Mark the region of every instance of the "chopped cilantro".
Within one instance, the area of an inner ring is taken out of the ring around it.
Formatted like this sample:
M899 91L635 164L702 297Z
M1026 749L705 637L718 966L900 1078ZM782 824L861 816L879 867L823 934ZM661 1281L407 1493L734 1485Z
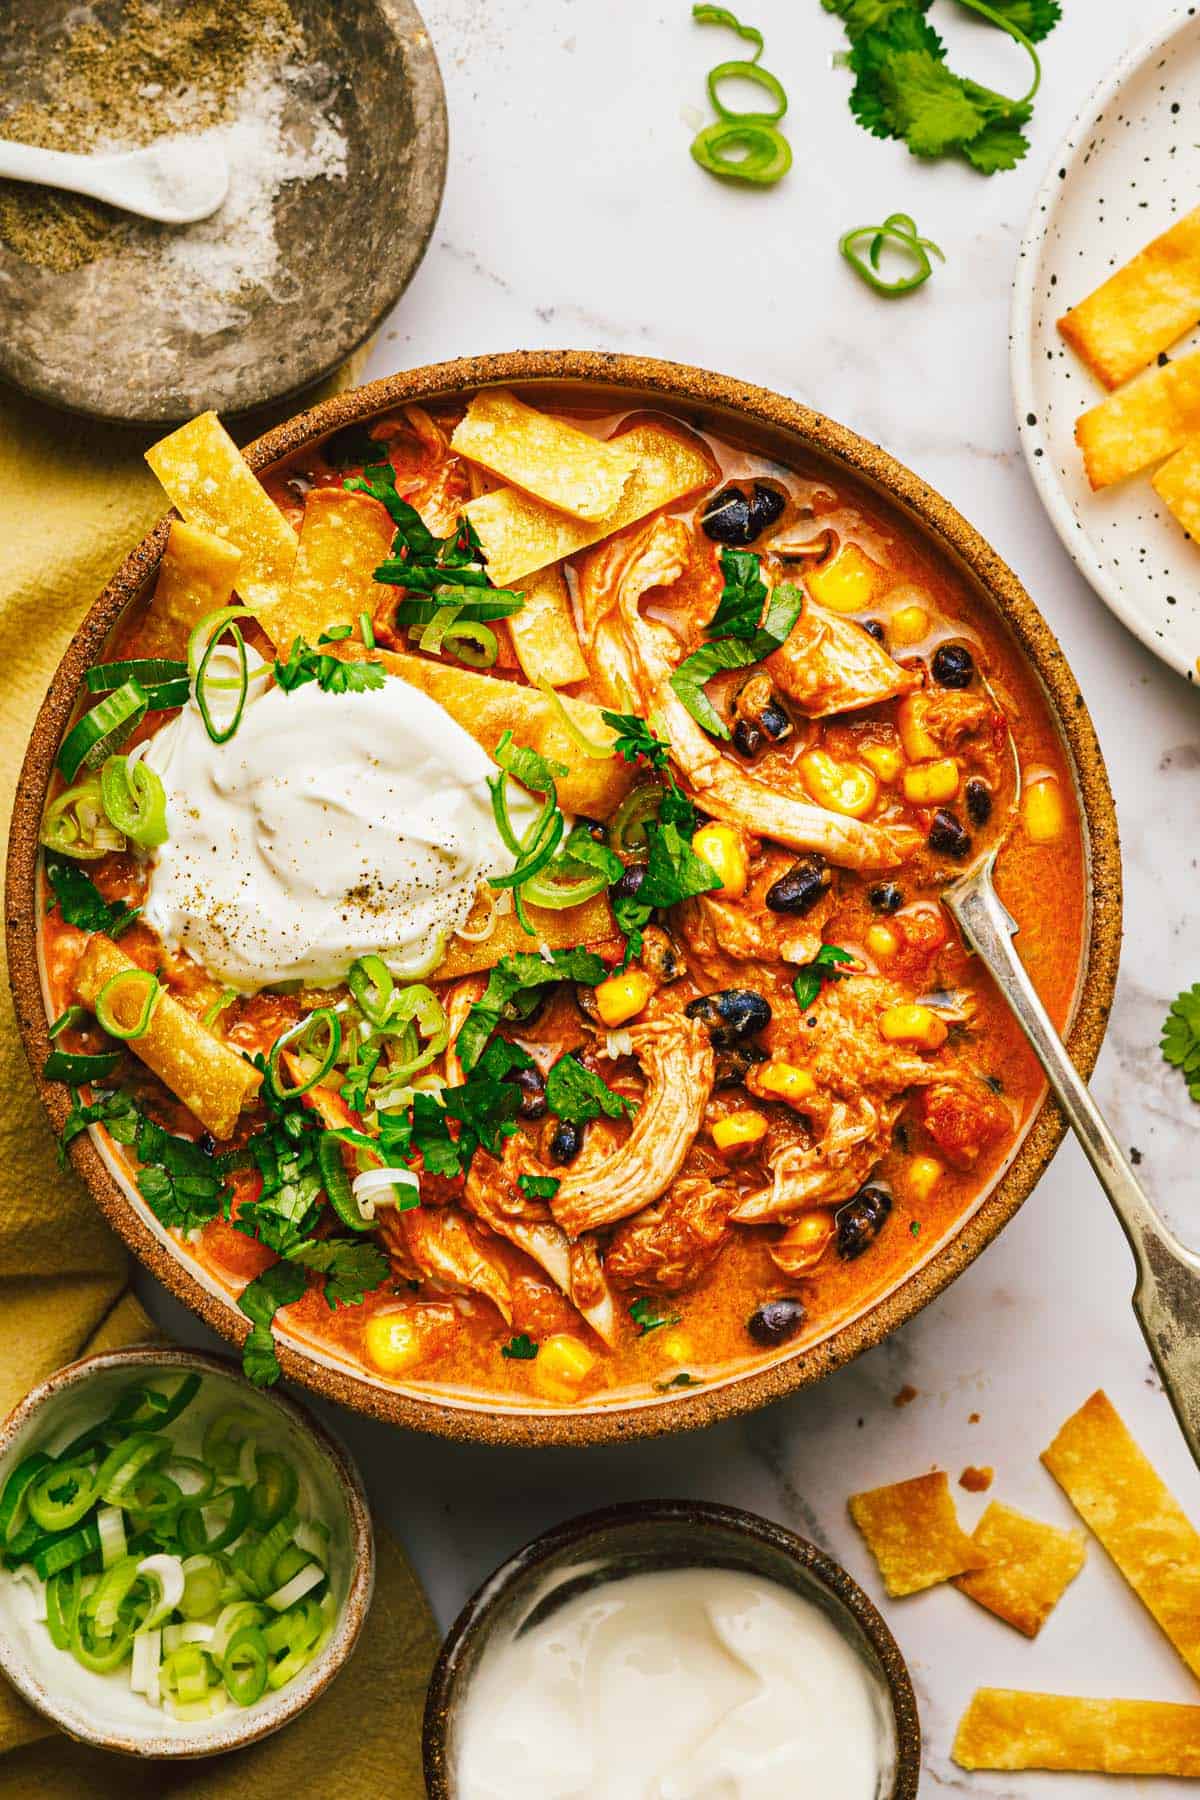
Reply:
M1200 982L1177 995L1163 1024L1160 1046L1164 1060L1183 1074L1191 1100L1200 1101Z
M456 1039L455 1052L464 1069L470 1072L478 1061L489 1039L503 1018L520 1016L517 1010L523 998L531 998L548 983L571 981L597 986L609 971L594 952L579 947L553 951L548 959L534 953L516 953L502 957L493 968L483 995L472 1007Z
M642 933L653 910L667 907L720 887L722 882L710 865L695 853L675 822L663 822L660 813L660 822L647 822L648 857L645 877L634 895L629 897L618 896L613 904L614 918L627 939L626 954L623 966L640 950Z
M657 1303L649 1297L643 1296L631 1302L628 1309L631 1319L639 1326L639 1335L645 1335L657 1329L679 1323L682 1315L676 1314L669 1314L659 1311Z
M729 740L730 730L705 692L706 683L719 672L752 666L772 654L786 639L805 605L803 590L790 584L780 584L773 591L761 626L745 637L726 636L709 642L681 662L671 677L671 687L695 720L708 732L721 739Z
M561 1056L551 1068L546 1079L545 1094L548 1109L559 1118L571 1123L583 1123L603 1115L614 1119L634 1111L634 1103L610 1089L600 1076L589 1070L572 1054Z
M643 756L657 772L667 772L670 744L656 736L645 721L636 715L602 711L602 719L617 735L612 749L628 762L633 762Z
M303 1269L288 1261L281 1261L271 1266L244 1288L238 1300L239 1308L252 1320L252 1327L243 1345L243 1372L255 1387L272 1385L281 1373L276 1354L272 1325L277 1310L298 1300L306 1290L307 1282Z
M752 639L759 628L767 589L761 578L759 557L751 551L723 548L719 556L724 582L718 606L706 628L709 638Z
M328 653L312 649L298 636L294 641L286 662L275 661L275 676L279 686L288 692L315 680L323 691L335 693L361 692L384 687L386 677L383 668L376 663L344 661Z
M140 1164L136 1182L143 1198L162 1224L187 1232L215 1219L230 1195L221 1167L193 1141L170 1133L144 1114L138 1122L135 1145Z
M501 1353L504 1358L516 1360L534 1360L538 1354L539 1346L527 1334L522 1333L513 1336L508 1344L502 1347Z
M657 1392L666 1392L674 1388L680 1388L703 1385L699 1379L686 1372L682 1371L672 1377L658 1381L654 1385Z
M72 1104L59 1139L59 1160L65 1166L67 1149L71 1142L94 1122L104 1124L115 1141L127 1145L134 1144L140 1115L130 1095L119 1092L103 1093L90 1103L82 1104L78 1089L71 1088Z
M65 857L49 854L45 857L45 873L64 922L90 932L100 932L115 937L137 917L139 909L131 909L122 903L105 901L94 882L76 863Z
M914 1238L919 1237L922 1229L921 1222L916 1220L912 1220L909 1227L910 1233Z
M386 1255L372 1243L344 1238L307 1240L293 1247L287 1254L287 1259L325 1276L323 1295L330 1308L361 1303L366 1293L375 1290L388 1275L390 1267Z
M551 1200L557 1192L561 1184L559 1178L522 1174L517 1177L517 1185L523 1195L530 1199L541 1200Z
M801 967L793 982L793 990L799 1007L804 1010L813 1004L825 982L843 979L851 970L837 966L843 964L854 964L856 960L853 954L833 944L822 944L816 958Z

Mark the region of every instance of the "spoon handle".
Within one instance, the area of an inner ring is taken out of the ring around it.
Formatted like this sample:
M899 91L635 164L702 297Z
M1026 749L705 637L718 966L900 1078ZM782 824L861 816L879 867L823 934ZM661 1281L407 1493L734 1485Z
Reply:
M1193 1458L1200 1466L1200 1257L1180 1243L1154 1210L1045 1011L1012 941L1018 928L993 887L990 865L986 865L944 895L969 944L985 963L1025 1033L1059 1102L1122 1226L1133 1251L1138 1271L1132 1304Z
M52 150L0 138L0 177L56 187L69 191L104 198L105 183L97 168L97 159L77 154Z

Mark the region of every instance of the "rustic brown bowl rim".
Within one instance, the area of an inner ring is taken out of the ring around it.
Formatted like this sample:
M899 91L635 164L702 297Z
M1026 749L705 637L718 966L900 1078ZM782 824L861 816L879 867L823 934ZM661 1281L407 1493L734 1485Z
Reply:
M447 1737L456 1683L465 1661L487 1637L498 1609L515 1585L530 1584L541 1568L565 1551L577 1547L583 1554L592 1539L604 1539L604 1555L612 1554L611 1537L629 1527L648 1525L686 1526L700 1542L710 1534L732 1534L779 1552L818 1583L853 1621L873 1650L890 1702L896 1741L896 1776L887 1800L913 1800L918 1791L921 1756L920 1722L910 1674L896 1640L879 1611L842 1565L808 1540L752 1511L710 1502L683 1500L651 1500L623 1503L571 1518L549 1529L511 1555L485 1579L464 1606L444 1639L427 1691L422 1744L425 1781L429 1800L457 1800L447 1764Z
M333 1475L344 1500L350 1534L351 1576L336 1626L322 1652L289 1689L279 1689L267 1711L230 1708L221 1716L219 1730L200 1742L184 1736L126 1737L118 1730L84 1726L74 1711L68 1720L28 1668L16 1645L0 1633L0 1669L25 1701L75 1740L140 1758L184 1760L210 1756L246 1747L285 1727L322 1696L353 1654L370 1608L375 1578L374 1536L367 1498L356 1463L340 1440L300 1402L276 1390L250 1389L235 1359L224 1355L147 1343L90 1354L65 1365L35 1385L0 1425L0 1463L20 1433L62 1394L111 1369L196 1372L228 1378L249 1391L250 1399L282 1413L312 1444Z
M486 385L576 384L621 391L621 405L659 402L688 412L724 413L727 430L746 423L787 434L798 453L815 454L880 492L971 577L1005 620L1045 690L1074 766L1088 857L1091 921L1075 1014L1065 1041L1076 1066L1087 1079L1099 1053L1115 987L1121 932L1121 875L1117 821L1103 759L1086 704L1056 638L1014 573L946 499L879 447L812 409L766 389L687 365L609 352L538 350L469 357L404 371L332 397L254 440L245 454L258 472L335 431L403 404L449 398ZM1049 1163L1067 1128L1058 1105L1047 1096L1006 1173L950 1240L879 1301L816 1345L709 1386L610 1407L507 1410L494 1404L460 1405L379 1385L283 1341L278 1350L283 1372L327 1398L389 1422L460 1440L527 1446L611 1442L696 1428L764 1405L829 1374L906 1322L967 1267L1019 1208ZM126 558L80 625L62 658L37 717L22 768L11 826L6 884L7 939L17 1020L34 1079L55 1131L61 1131L70 1104L67 1088L40 1075L49 1047L37 952L38 829L55 756L87 668L97 659L118 616L158 565L173 515L167 515ZM112 1176L87 1132L70 1146L70 1157L109 1222L164 1285L227 1341L240 1346L250 1325L231 1300L211 1293L192 1273L179 1250L164 1247Z

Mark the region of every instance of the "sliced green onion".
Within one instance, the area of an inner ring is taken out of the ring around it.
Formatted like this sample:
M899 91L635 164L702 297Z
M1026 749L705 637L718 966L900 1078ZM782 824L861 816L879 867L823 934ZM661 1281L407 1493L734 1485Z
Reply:
M346 1170L340 1144L332 1132L322 1133L317 1148L317 1158L324 1189L331 1206L340 1220L354 1231L362 1232L371 1231L373 1221L362 1213L354 1196L351 1182Z
M297 1098L307 1093L333 1070L341 1046L342 1030L340 1019L333 1008L318 1008L277 1038L268 1056L266 1077L269 1091L279 1101ZM316 1071L298 1086L281 1088L278 1071L279 1058L284 1049L319 1030L326 1034L326 1046Z
M258 1456L258 1477L251 1491L251 1512L255 1528L268 1530L296 1505L299 1491L298 1475L292 1463L277 1452L265 1451Z
M375 1222L375 1210L381 1194L391 1196L386 1204L393 1204L397 1212L410 1210L420 1205L420 1181L415 1172L404 1167L381 1167L364 1171L355 1178L352 1184L354 1201L360 1216L369 1226Z
M43 1067L44 1079L61 1081L73 1085L104 1080L114 1071L120 1061L121 1053L117 1051L94 1054L70 1053L56 1050L49 1054Z
M216 1612L219 1606L225 1577L220 1563L210 1554L201 1553L188 1557L182 1564L184 1580L181 1596L176 1605L186 1620L200 1620Z
M753 121L772 124L783 118L787 110L788 102L785 90L777 77L758 65L757 61L731 60L722 63L713 68L707 76L707 89L712 107L721 119L728 121L736 120ZM725 80L743 80L758 84L765 89L774 104L769 111L731 110L724 105L719 94L719 84Z
M140 1578L140 1566L137 1556L126 1554L105 1570L98 1585L84 1603L97 1638L109 1639L116 1629L124 1605Z
M248 664L244 639L236 623L229 627L232 634L235 653L238 659L237 698L232 712L226 724L219 727L214 720L208 696L208 672L211 658L218 644L219 634L215 634L210 640L199 665L195 681L194 692L197 705L210 740L219 745L228 742L235 734L240 723L248 695L249 679ZM213 688L224 687L224 681L213 680Z
M324 1569L316 1563L308 1563L274 1592L266 1596L266 1604L277 1611L282 1612L292 1607L324 1579Z
M161 1685L183 1705L195 1705L207 1701L209 1690L208 1665L204 1652L196 1645L186 1644L171 1652L163 1661L160 1671Z
M182 1378L172 1394L166 1395L157 1388L135 1384L125 1389L114 1407L109 1423L141 1430L151 1425L159 1429L175 1421L192 1402L200 1390L201 1378L197 1372L191 1371Z
M175 1481L159 1469L141 1471L127 1494L125 1505L134 1517L139 1528L157 1526L173 1520L185 1501L185 1496Z
M99 777L93 774L64 790L48 806L44 815L39 835L40 842L48 849L78 860L97 860L108 853L125 849L125 836L113 825L104 808Z
M29 1558L37 1572L44 1580L99 1551L99 1534L94 1522L86 1519L80 1526L64 1535L45 1540L40 1547L32 1549ZM11 1548L15 1553L15 1541Z
M109 1035L125 1041L138 1039L146 1034L163 989L158 976L149 970L133 968L121 971L107 980L97 995L94 1011L98 1022ZM132 1026L126 1026L117 1018L114 1008L117 997L122 991L137 992L143 996L141 1011Z
M185 1579L181 1560L177 1555L158 1553L143 1559L137 1566L137 1574L142 1578L153 1582L157 1589L157 1598L144 1622L145 1628L152 1629L161 1624L180 1606L185 1591Z
M930 251L944 262L943 253L935 243L919 236L915 223L909 215L894 212L879 226L860 226L845 233L839 241L839 250L844 258L867 285L883 296L895 296L910 292L923 285L932 273ZM908 275L886 280L877 272L884 244L891 244L911 259L914 268ZM867 246L867 256L863 255L863 246Z
M204 1433L202 1451L205 1460L215 1468L220 1475L229 1478L233 1476L239 1464L242 1444L255 1436L260 1424L257 1414L243 1406L235 1406L216 1414L210 1421Z
M215 1026L217 1020L223 1012L239 997L238 990L232 987L226 987L221 994L206 1010L202 1018L202 1023L210 1029Z
M439 656L446 633L459 617L462 610L461 606L438 606L428 624L411 628L411 634L415 636L418 648L425 652Z
M167 832L165 791L160 777L141 760L132 763L128 757L114 755L107 759L101 771L101 793L104 809L112 823L132 842L144 849L154 848L166 841Z
M496 634L485 624L459 620L446 633L443 640L444 648L458 660L470 667L481 669L494 667L498 659L499 647Z
M690 148L693 159L705 170L722 178L762 186L775 184L788 172L792 163L792 151L787 141L775 126L747 120L721 119L702 129L693 140Z
M143 717L148 707L148 695L137 681L131 679L110 693L77 721L64 738L58 754L57 765L66 780L73 781L80 768L95 769L126 740Z
M34 1522L47 1532L57 1532L73 1528L91 1508L97 1492L93 1472L80 1464L52 1463L38 1474L27 1493L28 1511Z
M0 1547L9 1547L26 1520L28 1509L28 1490L41 1471L49 1465L51 1459L42 1451L35 1451L19 1463L9 1476L0 1495Z
M244 1488L234 1487L225 1490L206 1503L187 1503L179 1514L177 1526L179 1540L184 1550L191 1554L224 1550L241 1537L249 1518L250 1506L249 1496ZM209 1536L209 1516L222 1514L228 1505L228 1517L222 1527L217 1519L217 1529Z
M615 754L615 740L607 746L595 743L585 734L565 704L563 698L544 676L539 676L536 685L551 701L565 730L582 753L591 758L599 760L610 760Z
M264 1609L254 1602L243 1599L231 1602L224 1607L216 1619L209 1647L211 1656L220 1661L237 1631L247 1625L261 1625L268 1617Z
M372 1025L382 1029L387 1025L395 984L391 971L378 954L368 953L357 958L350 968L347 979L351 994L359 1010Z
M96 1514L96 1521L100 1539L102 1565L106 1570L127 1554L127 1543L122 1509L113 1507L101 1507Z
M610 884L610 878L600 870L588 870L577 864L573 865L564 857L524 884L523 896L527 903L552 910L563 910L582 904L604 891Z
M134 1634L130 1683L132 1691L141 1693L153 1704L159 1704L161 1699L160 1669L165 1633L158 1628L143 1629Z
M87 1009L78 1004L73 1004L65 1009L48 1028L48 1037L53 1042L64 1030L76 1028L85 1021L88 1016Z
M46 1583L47 1624L54 1647L62 1650L69 1650L81 1594L81 1570L78 1562L52 1576Z
M646 823L657 818L661 807L664 791L658 783L644 783L632 788L619 804L610 824L610 837L615 849L624 855L644 848L647 844Z
M397 628L425 627L435 621L439 613L452 606L464 621L474 624L493 622L507 618L521 610L524 604L523 597L495 592L482 592L476 588L441 588L435 597L425 600L405 599L397 604L394 617Z
M365 648L372 649L376 647L376 640L372 621L368 612L364 611L359 615L360 632Z
M95 665L85 673L85 684L92 693L112 691L131 679L136 680L146 689L166 683L179 681L188 682L189 670L187 662L173 659L136 658Z
M269 1654L262 1632L254 1624L241 1627L230 1641L221 1663L222 1678L231 1697L238 1705L246 1707L255 1703L266 1690L269 1670Z
M96 1475L96 1490L107 1505L123 1505L125 1496L141 1472L170 1450L169 1440L150 1434L138 1433L119 1442L108 1454L100 1465Z

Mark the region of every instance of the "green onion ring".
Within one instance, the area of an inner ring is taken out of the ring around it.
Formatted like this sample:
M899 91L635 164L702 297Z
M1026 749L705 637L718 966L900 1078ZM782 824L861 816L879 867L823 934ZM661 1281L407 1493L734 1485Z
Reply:
M578 874L572 875L570 865L564 861L534 877L523 886L523 898L530 904L553 910L563 910L582 904L605 890L609 884L609 878L601 871L588 869L583 864L573 864Z
M496 634L485 624L460 620L447 631L443 640L443 647L458 660L470 667L482 669L493 667L498 659L499 647Z
M372 1230L373 1221L364 1218L354 1197L350 1179L346 1171L339 1139L332 1133L323 1133L317 1144L317 1160L325 1193L333 1210L341 1222L357 1233Z
M96 768L123 743L140 722L149 707L145 689L135 680L131 679L109 693L71 727L60 745L57 765L67 782L73 781L79 770Z
M68 787L47 806L38 838L45 848L80 860L97 860L112 851L124 850L124 835L114 828L110 832L103 829L112 823L106 816L101 793L100 776L92 774L80 782Z
M619 804L610 824L610 836L614 849L622 855L646 848L648 840L645 828L647 822L658 818L665 790L657 783L641 783L630 790Z
M254 1524L259 1530L268 1530L287 1512L295 1506L299 1493L298 1478L295 1468L285 1457L274 1451L263 1451L257 1457L258 1478L251 1492L251 1511Z
M691 156L705 170L722 178L764 186L778 182L792 166L791 146L775 126L747 118L740 120L719 120L701 130L691 144ZM727 154L734 148L742 148L746 154L740 157Z
M431 619L426 625L410 627L410 636L414 636L419 649L430 654L440 655L446 634L460 616L462 609L459 605L437 606Z
M125 1041L139 1039L146 1034L163 990L158 976L149 970L131 968L119 972L106 982L97 995L94 1011L98 1022L109 1035ZM122 1024L113 1011L115 994L122 988L134 988L145 991L142 1009L134 1024L128 1027Z
M219 745L228 742L234 735L240 723L248 695L249 679L248 665L244 638L236 623L231 623L229 627L239 664L239 673L236 680L237 698L231 718L225 727L218 729L212 718L206 690L206 678L210 660L218 644L220 633L214 633L201 659L195 680L194 691L196 702L210 740ZM224 681L216 681L214 687L225 686Z
M28 1510L31 1517L44 1531L57 1532L73 1528L91 1508L96 1498L95 1478L91 1469L82 1464L56 1463L42 1470L29 1489L27 1497Z
M28 1490L40 1471L49 1465L50 1459L44 1452L35 1451L17 1465L8 1478L0 1495L0 1547L7 1549L26 1520Z
M758 66L757 61L731 60L719 64L710 71L706 79L709 98L715 112L725 121L751 121L772 124L783 118L788 108L787 94L778 78L767 70ZM775 110L767 112L732 111L723 104L719 96L718 83L728 79L746 80L762 86L770 95L775 104Z
M374 953L366 953L356 959L349 970L348 985L352 996L361 1013L374 1027L383 1028L388 1024L395 985L393 976L383 959Z
M333 1069L342 1041L341 1019L332 1007L317 1009L277 1038L271 1049L267 1063L267 1082L272 1095L280 1102L297 1098L307 1093ZM325 1029L327 1036L327 1046L317 1071L300 1085L286 1088L280 1086L278 1075L279 1058L282 1051L312 1029Z
M865 283L880 295L891 297L910 292L924 284L933 272L929 252L944 261L943 253L935 243L918 235L914 221L905 213L893 213L880 225L859 226L845 233L839 241L839 252ZM887 281L877 273L884 243L891 243L913 260L915 266L911 274Z
M78 1004L71 1004L59 1015L48 1028L48 1037L52 1043L64 1030L76 1028L85 1021L88 1015L86 1008Z
M154 848L167 840L165 791L160 777L142 761L131 762L127 756L113 755L106 760L100 774L101 795L105 811L112 822L129 840L144 849Z
M583 754L597 760L610 760L615 754L615 739L607 746L595 743L586 735L572 717L561 696L544 676L539 676L536 685L552 702L565 730Z
M228 1645L221 1663L222 1679L232 1699L243 1708L253 1705L266 1690L270 1665L269 1653L261 1630L251 1624L235 1632Z
M113 1051L92 1055L71 1053L54 1050L48 1056L42 1070L44 1079L60 1081L76 1086L86 1082L102 1081L114 1071L120 1060L120 1051Z
M202 1017L202 1022L207 1028L212 1029L220 1015L224 1011L239 997L238 990L232 987L226 987L221 994L206 1010Z

